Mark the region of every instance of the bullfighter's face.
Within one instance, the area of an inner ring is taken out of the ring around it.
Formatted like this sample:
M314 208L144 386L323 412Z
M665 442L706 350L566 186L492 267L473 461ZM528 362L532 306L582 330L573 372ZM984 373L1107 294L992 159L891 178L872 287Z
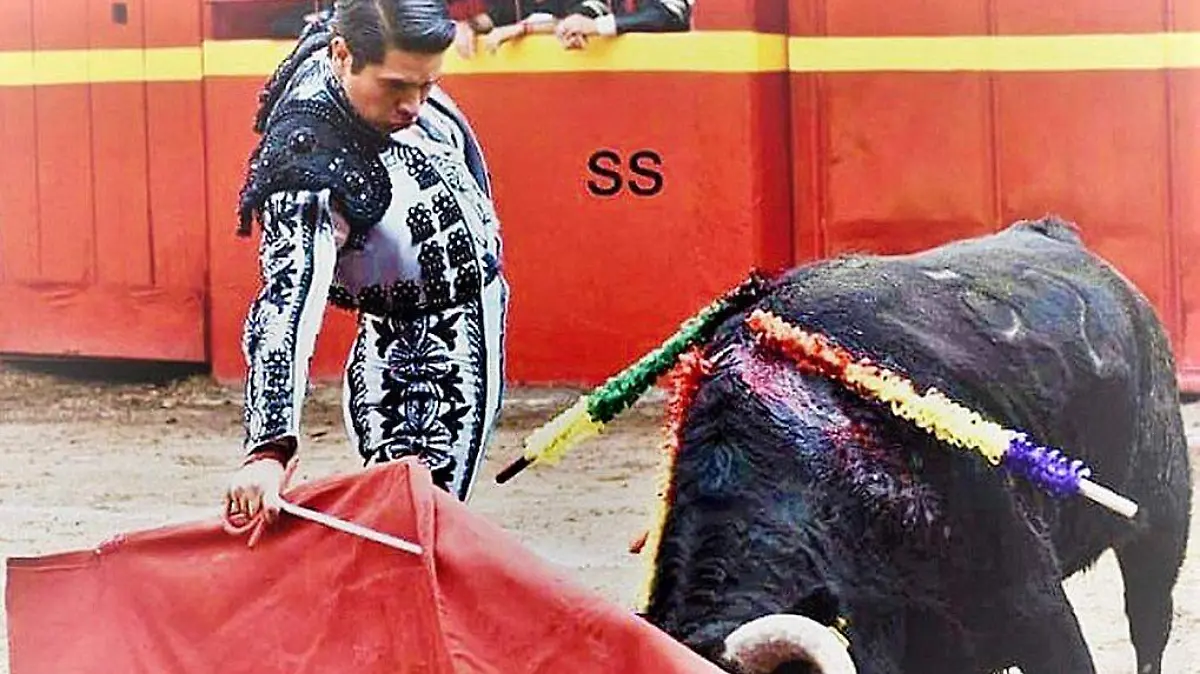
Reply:
M387 50L381 63L357 63L345 40L339 36L331 42L331 55L335 69L351 103L362 118L381 132L389 134L403 129L415 123L421 107L440 78L443 64L443 53L427 54L391 48Z

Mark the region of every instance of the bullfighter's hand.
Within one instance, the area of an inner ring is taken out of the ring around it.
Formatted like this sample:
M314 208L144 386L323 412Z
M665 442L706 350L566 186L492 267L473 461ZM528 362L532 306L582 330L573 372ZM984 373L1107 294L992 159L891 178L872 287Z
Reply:
M262 459L243 466L230 478L225 497L225 506L227 514L232 518L239 515L252 520L261 509L267 522L271 522L277 517L280 505L280 491L285 471L284 466L277 461L269 459Z

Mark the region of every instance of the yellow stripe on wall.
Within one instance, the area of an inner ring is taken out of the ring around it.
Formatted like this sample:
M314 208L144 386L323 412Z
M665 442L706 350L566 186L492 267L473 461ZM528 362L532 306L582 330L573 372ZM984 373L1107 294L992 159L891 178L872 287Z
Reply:
M0 86L20 86L97 83L163 81L196 81L202 78L202 53L199 47L173 47L169 48L135 49L54 50L11 52L0 52Z
M1097 35L901 37L794 37L789 39L789 69L794 72L978 71L999 72L1154 70L1200 67L1200 32Z
M203 55L201 49L194 47L171 47L171 48L146 49L145 69L147 81L194 81L203 78Z
M495 55L484 51L480 40L478 53L471 59L463 59L453 48L446 53L444 71L448 74L503 74L611 72L728 72L737 73L782 72L787 70L787 36L740 31L698 32L686 33L625 35L615 40L593 39L584 50L564 50L553 36L535 35L504 45ZM278 62L290 51L292 44L273 41L248 40L205 42L205 76L269 76Z
M293 42L266 40L241 40L237 41L205 41L203 47L204 76L219 76L239 77L248 76L268 77L279 63L290 53L294 46Z
M33 84L33 52L25 51L12 51L10 52L0 52L0 86L28 86Z
M543 73L634 72L759 73L784 72L936 72L959 71L999 72L1155 70L1200 68L1200 32L1103 35L901 37L790 37L741 31L701 31L682 34L633 34L614 39L594 39L584 51L565 51L552 36L533 36L506 45L495 55L480 52L471 60L462 59L453 49L446 54L446 74L473 75ZM139 49L0 51L0 86L15 86L152 81L197 81L205 77L267 77L294 45L289 41L251 40L247 41L206 41L203 46Z

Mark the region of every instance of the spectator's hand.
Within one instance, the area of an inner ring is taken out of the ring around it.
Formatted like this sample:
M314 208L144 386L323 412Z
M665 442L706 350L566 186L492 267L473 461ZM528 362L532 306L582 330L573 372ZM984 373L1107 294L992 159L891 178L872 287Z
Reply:
M599 34L595 20L579 14L573 14L559 21L555 33L562 45L568 49L578 49L586 45L587 38Z
M279 494L286 469L277 461L270 459L261 459L243 466L232 476L227 486L224 500L227 519L235 519L243 517L247 520L253 519L260 509L264 511L265 519L269 522L274 520L278 513L281 498Z
M457 52L465 59L469 59L473 57L475 53L475 43L476 33L473 27L466 21L458 21L456 24L456 31L454 41L454 45Z
M490 53L495 53L502 44L526 33L526 30L523 25L518 23L504 26L496 27L484 37L484 47Z
M468 25L473 29L476 34L485 34L496 28L490 16L485 12L476 15L467 21Z

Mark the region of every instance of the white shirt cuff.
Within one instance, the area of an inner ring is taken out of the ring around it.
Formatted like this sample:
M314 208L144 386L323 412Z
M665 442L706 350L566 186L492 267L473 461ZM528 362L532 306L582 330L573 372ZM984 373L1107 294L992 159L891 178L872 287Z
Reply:
M615 15L611 14L607 14L595 19L595 22L599 35L606 36L615 36L617 32L616 28Z

